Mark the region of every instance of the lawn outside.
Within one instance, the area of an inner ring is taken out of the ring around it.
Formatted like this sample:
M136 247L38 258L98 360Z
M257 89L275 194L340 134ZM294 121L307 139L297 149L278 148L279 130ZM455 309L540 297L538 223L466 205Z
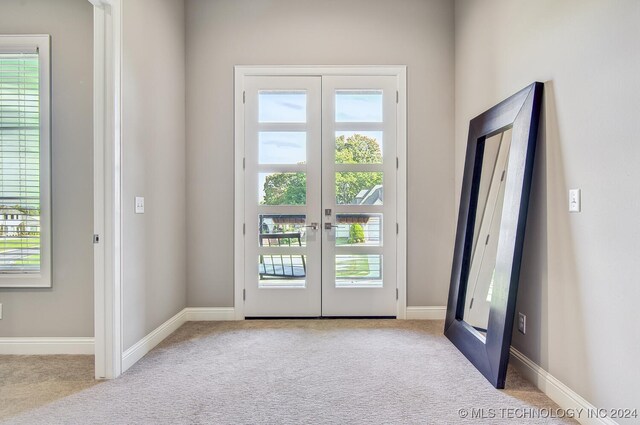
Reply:
M0 253L8 250L24 248L39 248L40 244L40 236L33 236L17 237L13 236L11 237L0 237Z
M355 278L368 277L370 274L370 270L369 261L366 257L364 258L360 258L336 259L336 278Z
M40 236L32 236L18 237L12 236L10 237L0 237L0 265L9 268L12 266L26 266L24 265L37 266L40 264ZM29 254L24 255L25 251Z

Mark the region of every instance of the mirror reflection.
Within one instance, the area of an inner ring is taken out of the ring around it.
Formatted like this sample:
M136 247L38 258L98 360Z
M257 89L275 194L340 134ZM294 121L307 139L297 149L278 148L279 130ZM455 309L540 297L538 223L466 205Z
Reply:
M486 335L490 310L497 251L502 213L509 153L511 142L511 128L491 137L487 137L484 142L484 148L478 150L482 157L482 162L479 182L475 222L471 252L469 273L466 285L466 293L463 320L473 327L482 334Z

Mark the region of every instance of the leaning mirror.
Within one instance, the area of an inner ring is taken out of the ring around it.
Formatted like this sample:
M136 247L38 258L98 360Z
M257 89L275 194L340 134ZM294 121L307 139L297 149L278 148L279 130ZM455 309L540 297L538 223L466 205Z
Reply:
M445 334L453 343L496 388L504 388L509 353L526 220L543 86L537 81L470 121L451 280L445 325Z

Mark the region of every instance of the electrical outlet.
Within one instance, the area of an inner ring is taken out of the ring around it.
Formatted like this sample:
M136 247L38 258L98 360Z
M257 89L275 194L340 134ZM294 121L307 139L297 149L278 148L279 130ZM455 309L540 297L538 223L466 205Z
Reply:
M526 315L525 315L522 313L518 313L518 331L523 334L526 334Z

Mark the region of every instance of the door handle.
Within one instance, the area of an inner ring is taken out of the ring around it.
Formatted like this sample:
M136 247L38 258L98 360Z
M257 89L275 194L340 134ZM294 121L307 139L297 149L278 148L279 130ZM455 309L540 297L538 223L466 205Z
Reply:
M313 222L309 225L308 225L303 226L306 228L310 228L314 230L318 230L318 223Z
M330 229L335 228L340 227L329 222L326 223L324 223L324 229L327 230L332 230Z

